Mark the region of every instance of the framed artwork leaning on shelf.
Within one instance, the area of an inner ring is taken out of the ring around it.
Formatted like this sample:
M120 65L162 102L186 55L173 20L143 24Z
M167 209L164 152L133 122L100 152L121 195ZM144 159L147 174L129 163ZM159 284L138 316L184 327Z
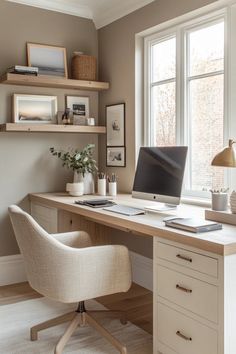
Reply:
M13 94L13 123L20 123L51 124L56 124L57 119L56 114L57 116L57 97L55 96L36 95L20 94Z
M89 97L77 96L71 96L67 95L66 98L66 108L70 108L68 109L72 110L73 114L74 125L86 125L86 118L89 118Z
M60 47L41 44L31 43L27 43L27 54L28 66L38 67L38 75L57 76L63 78L68 78L67 61L66 50L64 47Z

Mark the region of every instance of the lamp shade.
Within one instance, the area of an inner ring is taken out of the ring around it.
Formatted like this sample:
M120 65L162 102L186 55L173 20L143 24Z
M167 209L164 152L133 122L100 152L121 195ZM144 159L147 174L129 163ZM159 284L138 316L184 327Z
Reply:
M234 148L233 145L236 142L231 139L229 141L229 145L230 146L226 147L213 158L211 165L215 166L232 167L236 167L236 153Z

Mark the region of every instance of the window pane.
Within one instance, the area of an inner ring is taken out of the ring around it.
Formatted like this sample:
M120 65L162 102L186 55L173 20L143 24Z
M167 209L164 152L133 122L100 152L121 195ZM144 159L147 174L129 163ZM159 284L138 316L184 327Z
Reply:
M164 80L172 78L175 78L176 74L176 39L174 38L170 38L172 39L165 40L158 43L152 46L152 51L151 55L152 59L152 82L155 82Z
M190 70L190 75L193 76L224 69L224 22L220 22L222 23L215 24L206 28L194 31L189 34L189 38Z
M222 188L224 185L224 178L223 169L211 167L211 163L213 156L222 149L223 145L223 91L224 93L223 75L208 77L208 78L192 80L190 84L190 96L191 138L191 165L192 169L191 188L193 190L200 190L214 188Z
M152 103L153 111L152 109L153 128L154 138L153 140L155 145L159 146L172 145L176 144L175 134L176 124L176 118L175 95L175 82L172 83L164 84L152 88Z

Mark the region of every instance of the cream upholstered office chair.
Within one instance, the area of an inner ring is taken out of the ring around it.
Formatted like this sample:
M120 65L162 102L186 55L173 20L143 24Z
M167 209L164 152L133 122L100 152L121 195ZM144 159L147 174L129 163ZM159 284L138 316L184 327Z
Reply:
M86 311L84 301L90 299L105 295L121 292L125 292L131 287L131 266L128 251L126 247L117 245L92 246L90 236L85 232L81 231L50 235L41 227L37 223L31 216L15 205L9 207L9 211L12 224L19 247L24 259L26 271L29 283L33 288L41 294L51 299L65 303L79 303L78 308L75 312L60 316L35 326L31 328L31 340L38 340L38 331L66 322L71 321L67 329L55 347L54 354L61 354L71 335L78 326L82 326L87 323L93 327L109 341L123 354L127 353L126 347L117 340L104 328L96 321L91 313ZM123 324L126 320L123 318Z

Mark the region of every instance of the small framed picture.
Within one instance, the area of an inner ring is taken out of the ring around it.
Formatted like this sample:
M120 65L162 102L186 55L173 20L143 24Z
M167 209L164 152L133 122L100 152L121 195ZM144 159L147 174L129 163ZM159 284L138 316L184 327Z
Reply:
M57 97L55 96L33 95L21 94L13 94L13 122L18 123L28 123L51 124L56 124L57 106Z
M73 112L74 120L74 124L77 125L85 125L86 123L86 118L89 118L89 97L73 96L66 96L66 108L70 108Z
M107 164L106 162L107 167L125 167L126 165L125 147L107 147L106 158L107 156Z
M124 146L125 144L125 103L120 103L122 104L108 105L106 107L106 119L107 139L107 146Z
M28 66L38 67L39 71L39 75L57 76L59 77L68 78L68 76L66 50L64 47L51 46L42 44L27 43L27 54Z

